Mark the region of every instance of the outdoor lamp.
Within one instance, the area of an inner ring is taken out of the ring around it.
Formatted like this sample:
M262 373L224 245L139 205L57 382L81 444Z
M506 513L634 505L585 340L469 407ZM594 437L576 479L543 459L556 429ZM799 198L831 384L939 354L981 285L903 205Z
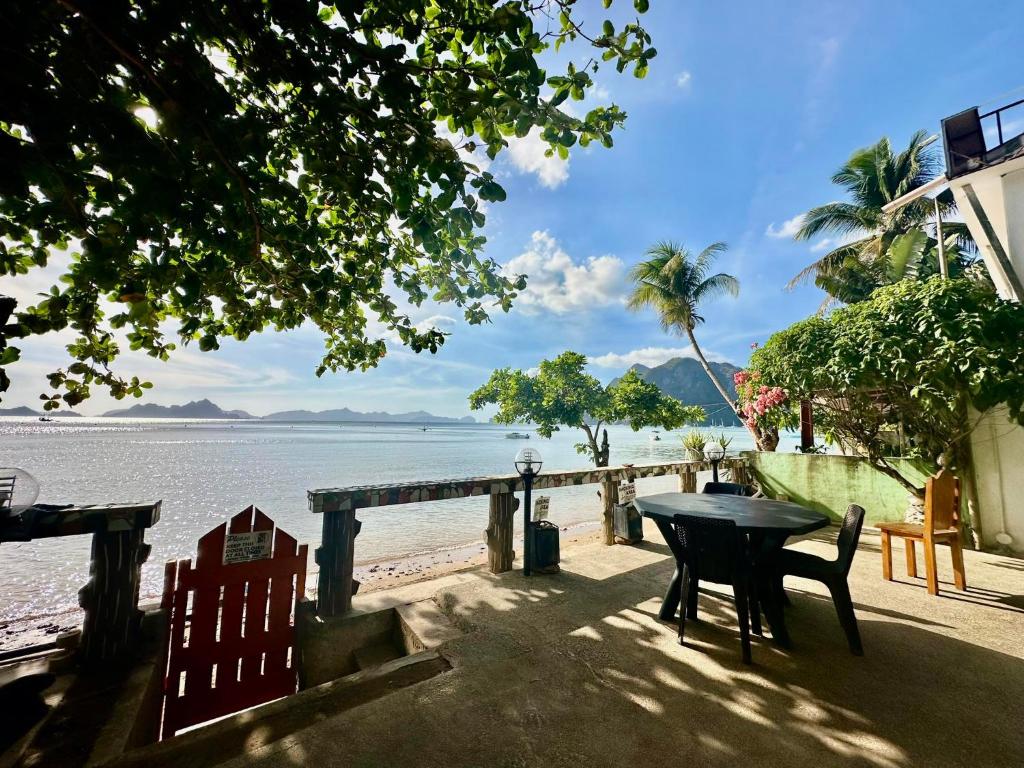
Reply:
M721 445L715 444L705 449L705 458L712 464L713 478L713 482L718 483L719 481L718 467L725 455L725 449Z
M542 464L540 452L536 448L524 447L517 453L514 464L524 483L524 576L531 576L531 544L530 537L531 495L533 478L538 474Z
M39 484L33 476L23 469L12 467L0 467L0 522L7 517L14 517L32 507L39 495Z

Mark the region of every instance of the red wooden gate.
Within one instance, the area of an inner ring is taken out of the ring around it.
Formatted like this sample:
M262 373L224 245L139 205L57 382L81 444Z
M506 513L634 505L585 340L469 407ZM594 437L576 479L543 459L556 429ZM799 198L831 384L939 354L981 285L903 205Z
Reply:
M301 546L258 509L251 506L200 538L195 567L190 560L166 563L163 605L168 615L168 655L164 687L164 711L162 738L169 738L182 728L294 693L297 687L297 652L295 646L295 604L304 594L308 545Z

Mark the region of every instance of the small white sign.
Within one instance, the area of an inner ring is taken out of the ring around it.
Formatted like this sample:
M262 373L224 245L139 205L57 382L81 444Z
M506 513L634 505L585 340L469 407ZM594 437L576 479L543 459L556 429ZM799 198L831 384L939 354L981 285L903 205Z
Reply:
M631 482L619 484L618 492L619 504L628 504L634 501L636 497L635 483Z
M272 531L253 531L241 533L226 534L223 558L223 565L247 562L270 558L272 546Z
M550 497L542 496L536 497L534 508L534 520L537 521L547 519L549 510Z

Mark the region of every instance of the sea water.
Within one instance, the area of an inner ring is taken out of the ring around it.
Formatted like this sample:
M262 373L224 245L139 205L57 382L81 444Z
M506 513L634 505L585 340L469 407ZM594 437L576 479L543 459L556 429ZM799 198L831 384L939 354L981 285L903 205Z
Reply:
M580 430L562 430L549 439L541 439L532 428L465 424L323 423L288 423L249 421L174 421L162 419L64 418L52 422L0 416L0 465L24 468L40 482L39 503L74 504L162 501L160 522L145 534L153 550L143 570L142 597L159 595L164 561L195 556L197 538L253 503L313 551L320 541L321 517L308 511L308 489L449 479L512 473L514 455L525 444L540 450L545 470L585 468L589 463L573 446L584 437ZM90 536L0 544L0 622L33 621L77 607L77 591L88 579ZM364 525L355 543L358 563L480 542L487 519L486 496L367 509L358 514ZM611 464L668 462L684 459L680 433L661 433L656 441L652 430L635 432L623 425L608 428ZM562 526L600 518L597 484L542 492L551 497L550 519ZM676 489L674 476L639 480L639 494ZM737 428L721 430L734 439L729 452L753 447L748 432ZM531 434L529 441L506 438L512 430ZM797 438L787 435L779 450L791 450Z

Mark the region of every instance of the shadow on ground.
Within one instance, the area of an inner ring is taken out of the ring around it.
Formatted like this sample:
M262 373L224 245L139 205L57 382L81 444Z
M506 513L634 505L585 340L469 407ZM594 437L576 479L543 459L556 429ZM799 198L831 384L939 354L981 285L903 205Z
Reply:
M754 640L754 666L742 665L734 611L724 591L701 591L701 622L689 626L686 647L677 645L675 625L657 620L658 607L673 566L666 547L650 541L639 547L584 546L570 552L561 575L525 578L517 572L496 576L481 571L436 591L436 602L467 634L444 648L455 668L451 672L316 724L269 747L231 761L230 765L403 766L699 766L708 765L937 767L1014 765L1024 754L1021 639L1024 573L994 556L968 552L969 593L951 594L948 571L942 571L944 597L928 597L920 580L881 581L877 539L869 536L858 554L851 580L866 656L851 656L827 594L812 582L786 582L794 603L786 612L794 648L781 651L768 638ZM829 532L796 546L827 555L835 537Z

